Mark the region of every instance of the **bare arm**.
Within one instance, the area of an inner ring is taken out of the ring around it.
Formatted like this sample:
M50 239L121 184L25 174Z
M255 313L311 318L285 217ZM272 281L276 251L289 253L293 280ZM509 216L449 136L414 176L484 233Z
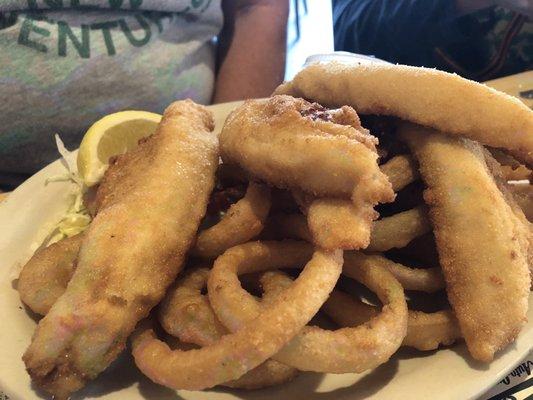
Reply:
M282 82L285 70L287 23L289 8L288 0L223 0L222 5L225 18L224 27L219 37L219 66L215 88L213 103L269 96L278 84Z

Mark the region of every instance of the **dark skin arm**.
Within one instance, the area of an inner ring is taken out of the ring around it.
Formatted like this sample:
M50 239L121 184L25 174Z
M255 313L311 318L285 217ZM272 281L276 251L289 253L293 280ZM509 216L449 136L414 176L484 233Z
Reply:
M218 54L218 70L213 101L217 103L252 98L267 97L283 80L285 68L286 51L287 22L289 10L289 0L222 0L222 7L225 20L223 29L219 35Z

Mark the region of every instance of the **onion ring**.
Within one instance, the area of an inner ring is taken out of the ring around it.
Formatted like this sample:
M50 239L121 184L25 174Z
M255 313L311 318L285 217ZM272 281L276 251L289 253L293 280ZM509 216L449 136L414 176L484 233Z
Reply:
M440 269L435 267L426 269L422 268L410 268L399 263L396 263L378 254L370 255L366 255L360 252L353 252L353 262L363 266L369 263L379 265L380 267L385 268L394 275L406 290L413 290L422 291L430 293L440 290L444 288L444 281ZM400 231L403 235L391 240L394 229L391 225L395 226L397 222L396 218L401 218L405 216L401 212L399 217L395 216L389 217L374 223L376 230L373 234L374 239L368 249L373 250L377 248L396 247L403 247L413 238L420 235L419 232L426 228L416 224L417 220L413 218L415 224L405 226ZM309 230L305 226L305 221L304 216L294 214L286 216L278 216L275 221L279 226L283 233L289 237L310 240ZM345 226L340 215L336 232L338 232L340 227ZM408 214L405 219L411 219L412 215ZM333 217L331 220L336 221Z
M462 78L457 75L426 68L378 63L366 64L344 64L336 62L312 64L298 73L291 82L283 84L276 89L275 94L286 94L313 100L329 106L350 105L359 113L366 114L391 115L426 126L432 127L455 136L464 136L490 146L507 149L517 158L531 165L533 161L533 115L531 110L518 99L479 83ZM438 88L438 96L428 88Z
M215 343L197 350L183 351L177 350L173 351L163 342L157 339L152 329L148 326L141 326L133 336L132 345L135 361L140 370L155 382L176 389L200 390L238 378L259 365L276 353L301 330L319 309L333 288L341 272L342 256L341 251L329 252L319 250L313 251L312 247L304 243L287 242L253 242L231 248L216 260L208 282L209 292L225 290L211 278L216 274L224 280L224 273L220 276L220 270L231 270L241 272L255 265L278 261L282 265L302 264L312 255L298 279L283 294L279 299L265 307L257 318L235 333L224 336Z
M205 287L209 273L209 268L196 268L186 272L167 293L164 299L160 305L158 315L160 324L166 332L184 342L204 346L208 345L216 341L227 332L223 325L219 322L211 308L207 296L201 294L201 290Z
M270 217L268 223L269 227L276 238L281 239L297 239L306 241L312 244L313 240L308 228L306 216L300 214L275 214Z
M326 331L317 327L307 326L280 351L271 358L301 370L334 373L361 372L386 362L399 347L406 333L407 325L407 307L403 289L397 280L386 270L372 265L366 268L360 268L352 262L348 253L343 268L343 274L358 280L376 292L381 301L385 304L382 313L365 325L355 328L340 329L336 331ZM208 284L208 292L211 304L220 321L233 332L238 332L261 315L260 305L255 298L240 287L235 269L219 264L217 273L213 272L210 276ZM254 271L282 266L272 264L266 266L254 264ZM285 289L279 298L287 298ZM237 272L251 272L247 270Z
M397 155L380 166L381 171L387 176L392 186L394 192L397 192L416 180L419 179L419 175L416 163L410 155Z
M239 389L249 389L247 390L257 389L279 385L290 381L298 375L299 371L296 369L285 365L276 361L269 359L236 380L223 383L222 386Z
M427 268L411 268L402 264L392 261L380 254L365 254L361 252L354 251L351 258L352 262L357 264L362 267L370 263L386 269L393 274L405 290L413 290L431 293L440 290L444 288L444 280L440 268L435 267ZM282 238L302 239L311 242L311 237L307 228L305 216L298 214L290 214L286 215L278 214L273 217L270 222L277 230L277 237ZM385 224L377 227L378 236L386 236L379 231Z
M385 251L395 248L402 248L414 239L426 233L432 231L425 211L423 207L416 207L416 208L374 221L372 228L371 239L369 244L366 250L373 251ZM277 214L271 223L277 225L276 232L284 238L300 239L312 242L313 238L307 225L307 221L305 216L301 214Z
M274 270L265 272L260 276L260 282L263 293L262 300L262 304L267 304L271 302L276 299L280 294L292 284L293 278L289 276L285 273L279 270Z
M228 332L216 317L210 305L206 295L201 295L201 290L205 288L210 270L206 268L196 268L187 272L167 294L159 309L159 321L166 332L184 342L204 346L213 344ZM221 384L224 386L245 389L255 389L280 384L292 380L299 372L295 369L284 365L273 360L267 360L238 379Z
M450 345L456 340L462 337L457 320L451 310L443 310L432 313L428 313L409 310L407 334L402 343L402 346L412 347L422 351L434 350L443 345ZM362 302L343 292L334 290L324 305L321 310L340 326L345 327L352 327L360 325L379 313L379 308Z
M411 290L432 293L445 288L445 285L441 270L437 267L427 268L411 268L399 263L394 262L383 256L378 254L372 254L368 255L360 252L350 252L350 258L351 262L360 268L364 268L371 264L387 270L397 279L405 290Z
M63 239L44 248L37 250L30 260L26 263L21 272L18 281L17 287L21 300L25 304L34 312L41 315L46 315L52 306L56 301L65 291L74 271L79 251L83 238L83 234L79 234L68 238Z
M221 254L227 249L236 245L247 242L257 236L262 230L270 209L270 189L265 185L258 184L251 182L248 186L245 196L237 202L231 206L227 212L217 224L199 233L192 254L203 258L214 258Z
M420 206L407 211L401 212L389 217L374 221L373 226L370 243L366 250L373 251L386 251L395 248L402 248L415 238L431 231L431 226L424 207Z
M419 311L409 311L408 332L403 344L405 346L413 347L419 350L425 351L437 349L441 345L450 345L458 339L462 337L458 322L455 316L451 310L443 310L432 313L426 313Z

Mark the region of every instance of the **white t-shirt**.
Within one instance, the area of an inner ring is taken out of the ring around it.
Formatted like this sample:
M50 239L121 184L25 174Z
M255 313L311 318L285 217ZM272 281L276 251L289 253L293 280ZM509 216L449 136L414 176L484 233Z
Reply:
M222 27L223 18L219 0L1 0L0 6L0 184L3 174L11 172L31 173L57 157L53 136L57 132L70 147L75 147L89 125L107 113L128 109L140 109L161 113L170 102L177 99L189 98L204 104L210 101L214 83L215 48L213 40Z

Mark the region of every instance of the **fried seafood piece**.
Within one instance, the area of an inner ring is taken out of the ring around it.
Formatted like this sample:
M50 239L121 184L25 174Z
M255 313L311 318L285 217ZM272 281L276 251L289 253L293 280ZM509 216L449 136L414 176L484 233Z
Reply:
M311 202L307 210L307 223L312 238L312 242L318 246L327 249L334 249L338 248L346 250L353 249L366 248L369 244L372 226L369 222L377 218L379 214L374 211L371 205L356 206L349 200L334 198L317 198Z
M423 206L419 206L409 210L400 212L391 216L380 219L374 222L372 230L370 243L367 250L374 251L386 251L395 248L402 248L414 239L431 231L431 226L427 216L427 209Z
M185 254L191 245L206 207L214 182L215 172L218 165L218 145L216 136L213 132L213 117L207 109L188 100L173 103L167 108L156 132L129 152L116 158L107 171L97 193L97 214L85 234L78 258L77 267L65 291L38 325L30 345L23 357L27 370L36 384L59 399L64 399L94 378L110 364L125 347L126 340L137 324L161 299L181 268Z
M37 250L30 260L24 266L20 274L17 287L21 300L25 304L34 312L41 315L47 314L51 307L64 292L74 272L80 246L83 239L83 233L71 237L63 239L46 247Z
M371 233L371 227L368 223L368 216L370 211L366 208L357 207L350 200L334 198L316 198L300 191L293 191L296 199L307 216L308 224L312 242L324 248L331 248L352 249L369 246L367 240L361 243L358 238L367 238ZM394 157L380 167L381 171L387 176L394 192L400 190L418 178L418 172L411 157L406 155L399 155ZM374 219L378 217L375 212L370 218Z
M330 210L338 205L338 199L351 200L352 208L346 212L358 222L358 229L344 230L339 238L344 240L326 240L333 235L314 235L318 246L328 249L337 248L363 248L368 245L371 221L378 216L372 207L380 202L393 201L394 195L390 183L377 164L376 139L361 127L359 118L353 109L346 107L330 111L317 104L286 96L275 96L265 100L249 100L230 114L220 136L222 157L224 162L237 164L253 176L278 187L302 191L317 197L315 205L309 206L318 210L319 215L331 216Z
M431 313L409 310L408 315L407 333L401 346L408 346L424 351L437 349L440 345L449 345L462 336L456 318L450 310L443 310ZM366 323L381 313L378 307L365 303L339 290L333 290L321 310L338 325L345 328L356 327ZM272 271L264 274L261 278L261 282L264 292L263 297L264 301L271 301L292 283L292 278L280 271Z
M215 274L224 279L236 279L238 284L237 274L245 273L305 264L303 271L290 287L277 300L266 305L255 319L238 331L224 336L215 342L200 349L186 351L176 350L172 351L165 343L157 339L153 330L148 326L140 326L134 335L132 342L132 349L136 364L142 372L155 382L176 389L198 390L212 387L225 382L239 378L274 355L288 342L312 319L335 286L342 270L342 252L338 250L331 252L318 249L314 250L311 245L301 242L283 241L285 242L251 242L231 248L216 260L208 281L208 292L224 290L211 277Z
M366 250L373 251L386 251L395 248L402 248L416 238L421 236L431 231L431 226L427 216L427 212L423 206L419 206L409 210L402 212L374 221L371 227L371 238ZM275 214L269 224L271 224L278 237L298 239L314 242L314 239L309 225L311 221L301 214ZM347 224L341 220L335 232L339 232ZM338 218L338 216L332 215L332 218ZM333 214L333 208L329 211ZM345 229L356 229L348 227ZM341 215L345 215L341 211Z
M528 252L528 264L531 278L533 279L533 226L529 221L527 217L527 205L520 202L520 198L512 189L512 184L517 184L520 182L506 182L505 172L504 172L502 167L495 159L487 149L484 149L485 160L489 169L493 175L496 183L499 189L502 193L507 203L510 207L518 221L520 221L530 232L528 239L529 245L527 250Z
M270 190L268 186L251 182L249 184L244 197L231 206L227 212L217 224L199 233L195 245L192 250L193 254L202 258L214 258L220 255L227 249L236 245L247 242L256 237L262 230L270 209L271 202L270 197Z
M367 64L349 64L334 62L312 64L298 73L292 81L283 84L276 89L275 94L282 94L309 99L331 107L342 105L350 105L359 113L395 116L410 121L437 129L451 135L465 136L480 143L507 150L517 158L531 166L533 162L533 112L518 99L479 83L439 70L418 67L377 63Z
M209 268L195 268L186 272L185 276L179 280L173 288L168 291L159 309L159 320L166 332L178 338L183 342L204 346L213 344L228 332L218 320L209 303L208 297L200 292L206 288L209 272ZM295 369L284 365L273 360L267 360L266 362L251 370L237 380L222 383L223 386L246 389L256 389L280 384L292 380L299 372Z
M514 341L526 321L530 283L528 264L529 230L514 208L507 202L487 164L483 147L477 143L467 139L454 138L420 126L406 125L400 128L400 135L406 141L420 165L420 173L427 187L423 197L427 203L450 303L457 318L469 350L475 359L486 362L492 361L495 353Z
M441 346L449 345L453 343L458 339L462 337L457 320L451 310L442 310L430 313L418 311L409 310L408 318L407 333L402 343L402 346L412 347L422 351L434 350ZM352 327L361 325L379 313L379 308L365 303L343 292L335 290L333 291L321 310L336 323L340 326L345 327Z
M368 268L371 266L376 266L387 270L397 279L405 290L412 290L432 293L444 288L444 280L440 268L435 267L429 268L412 268L393 261L380 254L365 254L361 252L350 252L350 262L360 268Z
M380 166L381 171L387 176L392 186L394 193L399 191L419 178L419 175L416 163L411 156L403 154L393 157L385 163Z
M382 311L368 322L358 327L328 331L315 326L306 326L287 344L271 358L301 370L334 373L360 372L374 368L387 361L398 348L406 334L407 324L407 307L403 289L393 275L385 269L371 265L359 266L352 262L350 253L346 253L343 268L343 274L360 282L376 293L384 305ZM238 333L252 322L260 318L262 305L254 297L241 287L237 275L250 270L236 270L229 261L235 256L229 254L235 247L224 254L225 260L218 259L208 281L208 293L210 302L218 318L230 331ZM286 293L291 289L292 285L280 293L276 301L287 297ZM254 271L267 269L263 264L255 263ZM268 269L275 269L283 266L271 263Z

